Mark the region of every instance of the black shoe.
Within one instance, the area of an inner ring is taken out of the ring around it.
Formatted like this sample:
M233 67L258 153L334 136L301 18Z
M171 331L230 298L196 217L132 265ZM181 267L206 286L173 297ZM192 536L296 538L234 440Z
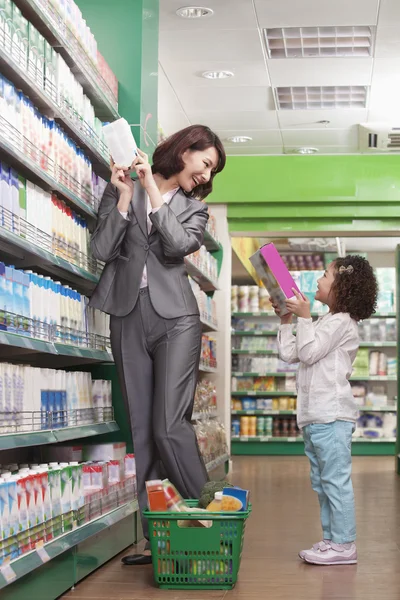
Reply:
M152 564L152 555L136 554L134 555L130 555L126 556L121 559L123 564L126 565L147 565Z

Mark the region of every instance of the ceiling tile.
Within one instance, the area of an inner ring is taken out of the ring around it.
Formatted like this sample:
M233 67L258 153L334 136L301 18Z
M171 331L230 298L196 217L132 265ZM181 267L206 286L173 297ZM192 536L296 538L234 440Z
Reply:
M312 86L327 85L331 86L342 85L370 85L372 74L373 59L369 58L339 58L320 59L276 59L268 61L268 67L273 87L286 86Z
M356 147L358 144L358 128L354 126L348 129L334 130L282 130L282 134L285 146L288 147L315 146L319 149L319 145L326 146L347 146Z
M274 147L266 146L244 148L241 144L240 147L233 147L227 148L227 155L239 155L243 156L254 155L252 156L261 155L283 155L283 150L282 146L278 146Z
M375 57L380 58L391 58L400 57L400 47L399 24L396 26L384 26L378 28L377 33L375 52ZM400 22L400 16L398 20Z
M232 111L262 111L269 108L273 109L273 101L271 88L265 87L219 88L214 89L189 87L180 89L179 97L185 112L192 111L212 111L219 108L223 111L226 106Z
M165 110L174 111L182 111L182 107L175 92L166 76L164 71L161 65L159 65L158 80L158 103L159 109L161 108Z
M368 118L377 121L386 121L394 119L400 120L400 105L399 101L400 93L400 58L395 59L376 59L375 63L372 88L370 93L369 108L370 110Z
M191 31L202 29L207 31L217 29L236 29L255 28L257 25L252 0L242 0L234 2L231 0L207 0L203 6L213 9L214 13L211 17L196 19L182 19L176 15L176 10L186 5L183 0L161 0L160 5L160 30L182 30L186 29Z
M210 111L197 111L189 110L187 113L192 123L205 123L211 128L217 130L242 130L269 129L279 129L277 114L276 111L268 110L262 111L220 111L216 110Z
M182 62L203 61L258 61L263 59L263 53L261 41L257 29L251 30L242 30L239 37L236 30L202 31L204 30L192 31L170 32L161 31L159 39L159 53L161 60Z
M287 111L279 111L278 117L280 124L283 129L288 129L292 128L301 129L338 129L345 128L364 121L367 117L368 113L368 109L356 110L321 110L315 111L309 110ZM328 125L315 123L323 120L331 121Z
M269 79L264 60L256 60L249 62L234 62L230 60L220 61L201 61L185 62L169 61L163 58L162 63L163 67L172 84L176 90L187 86L216 88L223 87L254 86L270 86ZM205 79L200 75L206 71L230 71L234 73L234 76L226 79L213 80Z
M188 118L184 112L173 112L165 111L161 109L158 115L158 121L164 132L168 136L190 125L191 124Z
M241 146L246 148L260 146L282 146L282 136L280 130L254 130L234 129L232 130L217 130L217 133L221 138L226 148ZM245 136L252 137L252 140L245 143L240 144L229 141L227 139L233 136Z
M378 26L393 26L394 23L400 21L400 2L397 0L381 0L380 4Z
M317 0L304 0L300 2L291 0L254 0L259 23L262 28L269 27L309 26L376 25L377 19L379 0L336 0L332 2Z

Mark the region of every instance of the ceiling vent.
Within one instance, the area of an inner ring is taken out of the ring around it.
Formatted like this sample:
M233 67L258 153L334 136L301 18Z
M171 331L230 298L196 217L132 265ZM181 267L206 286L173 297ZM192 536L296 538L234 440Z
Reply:
M343 26L339 27L294 27L263 29L265 43L268 55L272 59L291 58L368 57L373 55L375 28L367 26Z
M368 90L368 86L314 86L312 87L276 87L275 93L278 110L312 110L329 109L333 110L340 109L365 108L367 102Z
M400 153L400 122L398 126L393 126L387 123L367 123L359 125L359 148L361 152L393 152Z

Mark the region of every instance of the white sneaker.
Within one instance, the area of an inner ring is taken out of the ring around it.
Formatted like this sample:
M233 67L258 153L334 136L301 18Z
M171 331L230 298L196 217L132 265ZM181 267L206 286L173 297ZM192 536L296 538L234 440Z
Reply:
M321 543L316 550L314 548L303 553L303 559L308 563L318 565L346 565L357 564L357 551L355 543L343 544L336 544L330 541L330 544Z
M331 542L331 540L324 539L324 540L317 543L313 545L313 547L309 550L304 550L299 552L299 557L303 560L305 560L304 556L306 552L311 551L317 551L321 546L325 545L329 546Z

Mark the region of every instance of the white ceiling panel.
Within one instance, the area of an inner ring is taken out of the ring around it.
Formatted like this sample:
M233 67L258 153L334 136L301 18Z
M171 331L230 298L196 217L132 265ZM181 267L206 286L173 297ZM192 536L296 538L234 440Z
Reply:
M255 14L252 0L207 0L204 5L214 11L213 16L200 19L182 19L176 15L176 10L184 6L190 6L190 3L185 4L184 0L160 0L160 30L182 30L186 29L192 31L200 29L204 29L208 31L214 29L234 29L239 30L257 27Z
M376 59L374 68L373 83L370 95L369 106L370 111L369 116L369 120L378 120L385 121L400 117L400 58L396 59Z
M262 59L249 62L234 62L230 60L216 62L207 60L196 62L179 62L162 59L162 65L170 80L175 89L178 90L186 86L215 88L224 87L253 86L270 86L269 78L265 66L265 61ZM210 80L201 76L204 71L230 71L234 73L234 76L226 79Z
M220 111L216 110L210 111L195 111L189 110L187 113L192 123L204 122L213 129L218 130L242 130L269 129L278 129L279 125L276 111L271 110L259 111Z
M376 41L375 56L377 58L390 58L400 57L400 44L399 25L395 26L383 26L378 28ZM400 0L399 1L399 7L400 5Z
M291 111L279 111L278 118L282 129L319 129L323 130L328 129L338 129L345 128L364 121L367 119L368 109L355 110L327 110L309 111L305 110ZM317 124L317 122L323 120L331 122L328 124Z
M379 19L379 26L393 26L395 22L399 23L400 19L400 2L397 0L380 0Z
M184 112L175 112L160 110L158 116L158 120L165 134L168 136L192 124Z
M197 111L211 111L217 109L224 111L228 106L231 111L261 111L273 108L273 102L271 88L263 87L215 88L217 89L188 87L180 90L179 97L185 112L192 110Z
M281 145L274 147L267 146L253 147L248 147L242 144L238 144L234 147L225 148L227 155L253 156L274 155L283 155L283 149Z
M282 130L283 139L286 147L313 146L319 147L319 145L328 146L345 146L356 147L358 144L358 128L356 127L340 130L309 130L305 131L293 130Z
M318 58L314 59L276 59L268 61L268 67L273 87L284 86L314 86L327 85L331 86L342 85L369 85L371 81L373 60L369 58Z
M171 85L162 68L159 64L158 83L158 101L159 111L168 110L168 111L177 112L182 111L182 107L177 96L175 91Z
M264 131L255 130L241 130L235 129L233 130L218 130L216 131L223 141L225 147L236 147L239 145L247 148L257 146L278 146L282 145L282 138L281 129ZM233 136L247 136L252 138L252 140L245 143L233 143L227 139Z
M161 31L159 39L159 52L160 60L183 62L197 62L201 59L203 61L258 61L263 58L262 47L258 30L242 30L239 37L236 30L203 30L191 31L185 30L178 33Z
M288 0L255 0L255 5L260 27L267 28L297 26L310 26L375 25L377 20L379 0L334 0L304 0L300 1Z

